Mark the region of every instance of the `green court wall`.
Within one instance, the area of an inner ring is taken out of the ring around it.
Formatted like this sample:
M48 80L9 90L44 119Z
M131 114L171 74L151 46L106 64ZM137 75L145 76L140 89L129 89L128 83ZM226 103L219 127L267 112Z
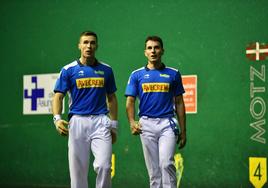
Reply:
M158 35L163 38L165 51L163 61L169 66L179 69L182 75L198 75L197 98L198 111L194 114L187 114L187 146L182 150L176 150L182 155L184 168L180 187L186 188L253 187L249 179L249 157L263 157L267 159L268 154L267 143L267 77L262 80L256 75L254 80L250 80L250 70L256 70L267 76L267 59L262 61L251 61L246 56L246 47L250 44L256 42L268 44L268 1L264 0L194 0L190 1L180 0L152 1L140 0L132 1L116 0L112 1L104 0L38 0L10 0L0 2L0 31L1 61L0 65L1 87L0 97L1 101L0 126L0 187L17 186L69 187L69 177L67 153L67 138L59 136L55 130L51 115L23 115L23 75L33 74L58 73L61 67L80 56L77 48L78 36L83 30L94 30L99 37L98 59L110 64L114 71L118 90L117 95L119 103L119 119L120 125L117 143L112 147L115 158L115 175L113 179L113 187L120 188L149 188L149 181L144 162L139 137L131 135L126 116L124 91L129 76L132 71L147 64L143 52L146 35ZM260 126L262 142L256 138L257 129L250 124L264 119L264 123ZM253 98L250 94L252 82L257 87L266 88L264 92L255 91ZM89 176L90 184L93 188L95 175L91 166ZM264 113L258 120L252 116L252 109L258 114ZM253 101L256 96L264 100L264 105ZM267 166L259 172L263 179Z

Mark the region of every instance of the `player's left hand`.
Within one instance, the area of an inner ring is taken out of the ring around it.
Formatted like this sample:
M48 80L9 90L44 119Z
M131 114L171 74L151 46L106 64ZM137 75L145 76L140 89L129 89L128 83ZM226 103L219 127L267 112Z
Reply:
M112 143L113 145L117 140L117 134L116 130L112 129L111 131Z
M138 122L131 122L130 127L132 135L138 135L142 133L141 126L142 125Z
M180 133L178 141L179 147L179 149L182 149L186 144L186 132L181 132L183 133Z

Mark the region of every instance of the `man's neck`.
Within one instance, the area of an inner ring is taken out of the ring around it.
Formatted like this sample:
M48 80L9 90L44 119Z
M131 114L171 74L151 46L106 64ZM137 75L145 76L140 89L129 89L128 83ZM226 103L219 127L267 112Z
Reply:
M153 62L149 62L148 60L147 68L150 69L159 69L162 65L161 61Z
M95 57L88 58L80 57L79 62L80 60L81 64L89 66L95 65L97 62L95 58Z

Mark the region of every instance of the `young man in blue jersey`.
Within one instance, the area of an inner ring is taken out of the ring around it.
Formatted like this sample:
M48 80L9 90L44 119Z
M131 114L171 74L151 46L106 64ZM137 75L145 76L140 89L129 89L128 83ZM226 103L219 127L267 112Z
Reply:
M184 147L186 143L186 123L185 108L182 94L185 92L182 84L180 72L174 68L166 67L161 58L164 53L163 43L161 38L157 36L148 36L145 42L145 49L144 53L148 60L147 65L132 72L127 85L125 94L127 97L126 108L127 114L131 129L132 134L136 135L140 135L146 165L150 180L150 188L177 188L176 171L174 164L174 156L177 142L180 149ZM137 96L139 100L139 122L135 121L135 102ZM176 115L179 121L174 117ZM178 123L180 127L176 127Z
M93 164L95 172L97 173L96 182L96 188L111 188L111 166L112 144L116 141L117 117L117 99L115 94L116 90L114 75L111 67L99 61L95 58L95 53L98 47L98 39L95 32L87 31L80 34L78 47L81 53L80 58L63 67L54 89L55 94L52 106L54 118L54 123L58 132L62 135L68 135L68 150L69 166L71 182L71 188L88 188L88 178L89 160L90 152L92 152L95 159ZM70 99L69 110L69 122L65 121L61 117L63 99L68 91Z

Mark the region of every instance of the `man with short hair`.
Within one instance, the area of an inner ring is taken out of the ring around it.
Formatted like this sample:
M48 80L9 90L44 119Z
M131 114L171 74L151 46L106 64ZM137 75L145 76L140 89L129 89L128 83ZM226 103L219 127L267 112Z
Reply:
M126 105L127 114L132 134L136 135L140 135L146 165L150 180L150 188L176 188L177 186L176 169L174 165L174 160L175 148L177 141L179 144L179 148L183 148L186 143L186 124L185 107L182 94L185 92L182 83L180 72L174 68L166 67L161 58L164 53L163 42L161 38L157 36L148 36L145 41L145 49L144 53L148 60L146 66L132 72L127 85L125 94L127 98ZM139 99L139 121L135 122L135 102L137 96ZM176 113L178 121L174 116ZM179 128L177 126L179 120Z
M88 188L88 173L90 152L92 152L95 158L93 165L94 169L97 174L96 181L96 188L111 188L111 166L112 144L116 141L117 117L117 99L115 94L116 90L114 75L111 67L99 61L95 58L95 53L98 47L98 39L96 33L90 31L86 31L80 34L78 47L81 53L80 58L63 67L54 89L55 95L53 101L52 107L54 118L54 123L58 132L62 135L68 135L68 148L69 166L71 182L71 188ZM63 99L67 92L70 94L69 115L69 122L65 121L61 117Z

